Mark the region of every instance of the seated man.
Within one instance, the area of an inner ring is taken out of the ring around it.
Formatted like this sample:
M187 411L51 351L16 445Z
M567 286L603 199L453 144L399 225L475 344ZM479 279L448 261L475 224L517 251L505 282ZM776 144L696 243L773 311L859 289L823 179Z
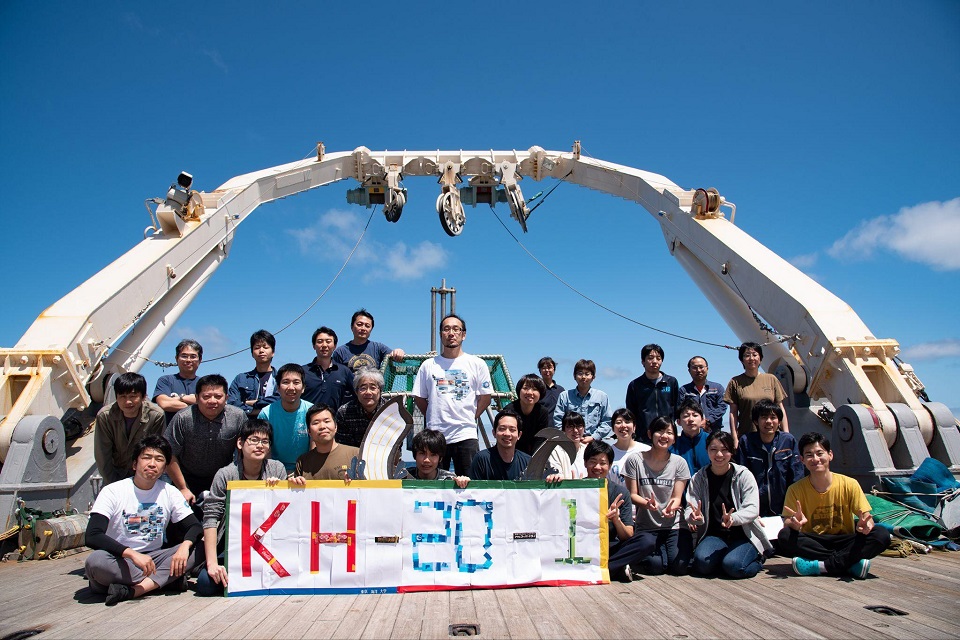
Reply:
M258 417L270 422L273 430L273 456L284 464L288 472L292 472L298 456L308 450L310 443L308 432L306 414L313 404L301 398L305 390L304 369L296 363L289 363L282 366L277 373L280 401L270 404L261 411Z
M166 423L163 410L152 402L146 401L147 386L145 378L137 373L127 372L116 377L113 384L116 402L103 407L96 416L94 455L98 470L103 480L103 486L134 475L130 465L136 443L148 435L162 435Z
M285 467L280 461L269 458L273 429L268 421L255 418L249 420L241 429L235 445L239 451L239 459L221 468L216 474L208 496L203 505L203 543L205 562L197 578L197 595L202 596L222 595L223 589L227 584L227 570L220 563L226 525L224 518L228 483L235 480L261 480L271 487L287 477Z
M85 569L91 591L106 595L106 606L112 606L122 601L138 597L164 586L188 572L193 566L195 545L201 534L200 524L180 493L173 487L160 479L172 454L170 444L161 436L151 435L141 440L134 449L133 477L118 481L104 487L95 501L87 528L85 544L95 550L85 561ZM183 542L174 547L161 548L170 523L181 530Z
M178 367L178 373L161 376L157 381L154 392L153 401L165 411L167 424L171 421L178 411L197 403L196 385L198 381L197 370L202 360L203 348L196 340L184 339L179 342L175 349L176 363Z
M355 397L345 404L340 406L336 413L337 431L336 440L341 444L360 447L374 415L385 403L382 396L382 392L385 384L383 374L376 369L362 368L354 374L353 383Z
M517 481L522 480L525 470L531 459L530 455L516 449L520 436L520 417L515 411L504 409L495 416L493 427L496 442L494 446L479 452L475 457L471 465L468 475L472 480L498 480Z
M211 485L214 477L219 469L233 460L236 450L235 443L241 427L248 419L241 409L226 404L227 390L227 381L217 373L201 377L196 384L197 403L179 412L167 426L164 436L170 444L173 454L166 469L172 483L179 489L190 505L194 504Z
M433 480L454 480L458 487L465 489L471 478L464 476L457 476L448 469L441 469L439 465L445 453L446 445L444 436L438 431L423 429L414 436L412 446L416 466L412 468L406 467L397 475L396 479Z
M274 356L276 341L274 336L266 330L258 330L250 336L250 350L255 363L254 369L236 376L229 387L228 396L228 404L241 408L250 418L257 417L263 408L279 399L277 380L272 363Z
M752 420L757 431L741 434L736 456L737 463L748 468L758 482L760 511L760 517L778 516L782 513L787 488L804 477L804 467L794 436L779 429L783 414L780 404L764 399L757 402L752 409Z
M853 478L830 472L830 466L833 456L829 442L822 434L811 432L800 437L799 446L804 464L810 475L790 486L787 491L783 512L784 526L778 537L781 554L794 558L793 569L800 576L815 576L823 574L837 576L850 575L863 580L869 573L871 559L886 549L890 542L890 534L885 528L874 525L870 506L859 484Z
M692 475L705 466L709 466L711 461L707 451L706 443L709 433L704 431L705 419L702 408L698 400L692 397L685 397L676 411L676 417L682 430L670 451L684 458Z
M353 458L359 456L359 448L340 444L335 439L337 428L333 409L323 404L313 406L306 412L306 417L310 438L315 447L299 456L296 461L293 482L302 485L307 480L347 480Z
M389 356L395 360L400 360L406 355L402 348L391 349L384 344L369 339L374 326L374 320L372 314L362 307L353 314L350 327L354 338L347 343L336 348L332 355L333 362L340 365L344 365L356 374L360 369L365 368L379 369L385 357Z
M584 463L586 468L586 477L596 479L607 479L607 494L609 506L606 516L609 522L609 551L612 555L621 545L632 537L634 533L633 505L627 488L616 480L610 480L610 471L614 456L613 446L599 440L594 440L586 445L583 450ZM552 474L545 479L549 483L562 483L562 477L558 474Z

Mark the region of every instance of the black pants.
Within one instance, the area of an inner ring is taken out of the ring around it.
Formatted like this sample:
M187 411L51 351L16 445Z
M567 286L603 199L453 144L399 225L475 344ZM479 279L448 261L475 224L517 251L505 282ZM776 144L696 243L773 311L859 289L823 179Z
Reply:
M453 462L455 475L462 476L467 475L473 460L479 451L478 439L468 439L459 442L447 444L445 454L440 467L444 469L449 469L451 461Z
M650 575L669 573L673 575L684 575L688 573L693 553L693 546L690 532L686 529L672 529L667 530L639 531L621 545L611 556L608 562L608 568L612 576L621 574L625 566L629 564L632 570L637 570Z
M827 573L833 575L842 575L851 567L862 559L869 559L877 556L890 545L890 533L882 526L875 526L867 535L858 533L829 535L825 534L801 533L789 527L784 527L778 536L779 552L788 557L799 557L807 559L824 561Z

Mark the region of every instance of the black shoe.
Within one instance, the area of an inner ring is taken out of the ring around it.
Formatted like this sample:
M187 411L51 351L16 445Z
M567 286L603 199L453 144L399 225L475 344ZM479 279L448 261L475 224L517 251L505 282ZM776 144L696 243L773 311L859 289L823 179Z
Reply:
M134 589L130 586L117 583L113 584L109 585L105 602L106 606L113 606L120 602L134 598Z

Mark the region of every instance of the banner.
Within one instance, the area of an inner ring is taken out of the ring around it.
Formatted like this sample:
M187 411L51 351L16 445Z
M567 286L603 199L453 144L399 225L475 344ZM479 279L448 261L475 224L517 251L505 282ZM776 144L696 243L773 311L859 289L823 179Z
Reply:
M471 482L467 489L457 489L452 481L355 481L348 486L339 481L309 481L306 488L266 487L263 482L239 481L229 482L227 543L228 595L339 593L389 593L406 591L602 584L610 581L607 569L607 498L604 480L566 480L558 487L539 482Z

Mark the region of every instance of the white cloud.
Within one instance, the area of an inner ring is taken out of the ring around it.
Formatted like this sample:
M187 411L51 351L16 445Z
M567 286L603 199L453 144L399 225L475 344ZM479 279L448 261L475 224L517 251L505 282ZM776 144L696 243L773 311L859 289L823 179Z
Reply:
M797 268L803 270L814 266L818 260L819 254L818 252L808 254L798 255L788 259L791 264Z
M214 49L210 50L203 48L202 53L210 59L214 65L225 73L229 73L229 70L221 55L218 50Z
M404 281L419 279L429 272L441 269L447 265L448 253L441 245L426 241L410 246L403 242L384 244L365 237L352 257L350 262L361 261L366 269L365 279ZM302 254L339 262L345 260L355 245L363 230L364 222L360 216L350 211L330 210L320 216L314 224L306 228L287 231L296 241Z
M625 368L616 366L604 366L599 369L597 377L602 380L615 380L631 378L633 377L631 371Z
M186 326L175 328L174 333L178 339L184 339L188 338L198 341L203 348L205 359L223 356L234 350L232 341L215 326L208 326L196 328Z
M868 258L875 252L893 251L905 259L926 264L937 270L947 271L960 269L960 203L960 197L944 202L933 201L901 209L897 214L880 216L863 222L834 243L827 251L834 258L855 260Z
M947 339L934 342L921 343L904 348L901 353L902 358L909 361L934 360L944 358L953 358L960 357L960 339Z

